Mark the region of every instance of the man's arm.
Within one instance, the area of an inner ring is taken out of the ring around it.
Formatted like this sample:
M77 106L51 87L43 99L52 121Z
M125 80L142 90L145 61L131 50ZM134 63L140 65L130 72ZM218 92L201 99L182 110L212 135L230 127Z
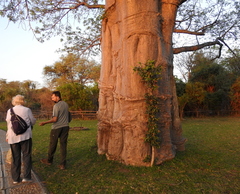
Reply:
M53 118L49 120L44 122L39 123L40 126L44 126L46 124L51 123L55 123L56 122L58 118L56 117L51 117Z

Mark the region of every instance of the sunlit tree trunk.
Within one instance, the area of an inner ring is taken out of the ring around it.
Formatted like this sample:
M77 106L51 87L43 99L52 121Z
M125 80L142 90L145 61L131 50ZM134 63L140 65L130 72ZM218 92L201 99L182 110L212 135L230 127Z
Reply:
M116 160L129 165L149 166L151 162L144 162L143 160L152 155L151 146L144 141L147 130L147 120L145 99L146 87L141 81L140 75L133 71L134 67L139 65L139 62L144 63L149 60L155 60L156 64L162 66L162 78L159 83L158 96L160 100L160 117L159 128L161 132L161 145L159 149L155 149L155 163L159 164L174 157L177 149L184 150L184 138L182 138L182 132L181 125L178 113L178 107L173 76L173 60L172 37L178 2L177 0L167 0L163 1L151 0L145 1L133 0L129 1L123 0L106 0L106 12L102 27L102 66L99 84L100 91L98 116L99 120L98 129L98 154L105 154L111 160Z

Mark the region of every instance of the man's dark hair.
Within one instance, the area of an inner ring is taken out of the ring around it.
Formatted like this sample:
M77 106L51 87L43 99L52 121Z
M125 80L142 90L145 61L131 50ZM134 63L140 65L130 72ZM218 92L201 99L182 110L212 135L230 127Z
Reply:
M61 95L60 91L53 91L52 94L54 94L56 96L60 98L61 101Z

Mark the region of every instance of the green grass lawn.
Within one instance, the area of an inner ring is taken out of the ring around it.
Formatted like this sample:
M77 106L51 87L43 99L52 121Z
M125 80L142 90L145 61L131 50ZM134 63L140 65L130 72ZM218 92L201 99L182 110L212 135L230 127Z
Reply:
M184 136L189 140L186 143L186 151L177 153L176 158L159 166L149 167L136 167L123 165L113 161L109 161L103 156L97 154L96 140L97 126L97 121L83 121L75 120L71 122L71 126L81 126L88 127L90 130L80 131L70 131L68 146L68 161L66 170L61 170L57 168L59 160L59 148L56 152L54 162L52 166L46 166L40 163L39 159L47 157L47 152L49 140L50 125L46 125L42 127L35 126L33 132L33 166L35 171L40 177L45 184L50 193L57 194L108 193L131 193L176 194L187 193L191 194L198 193L221 194L240 194L240 122L239 118L205 118L201 119L187 119L183 121ZM5 127L0 123L0 129Z

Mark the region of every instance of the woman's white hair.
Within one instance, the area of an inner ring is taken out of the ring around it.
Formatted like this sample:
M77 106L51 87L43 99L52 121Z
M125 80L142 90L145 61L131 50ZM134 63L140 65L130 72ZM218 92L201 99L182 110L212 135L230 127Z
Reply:
M20 95L17 95L13 97L12 100L12 104L13 106L18 105L23 105L24 103L24 96Z

